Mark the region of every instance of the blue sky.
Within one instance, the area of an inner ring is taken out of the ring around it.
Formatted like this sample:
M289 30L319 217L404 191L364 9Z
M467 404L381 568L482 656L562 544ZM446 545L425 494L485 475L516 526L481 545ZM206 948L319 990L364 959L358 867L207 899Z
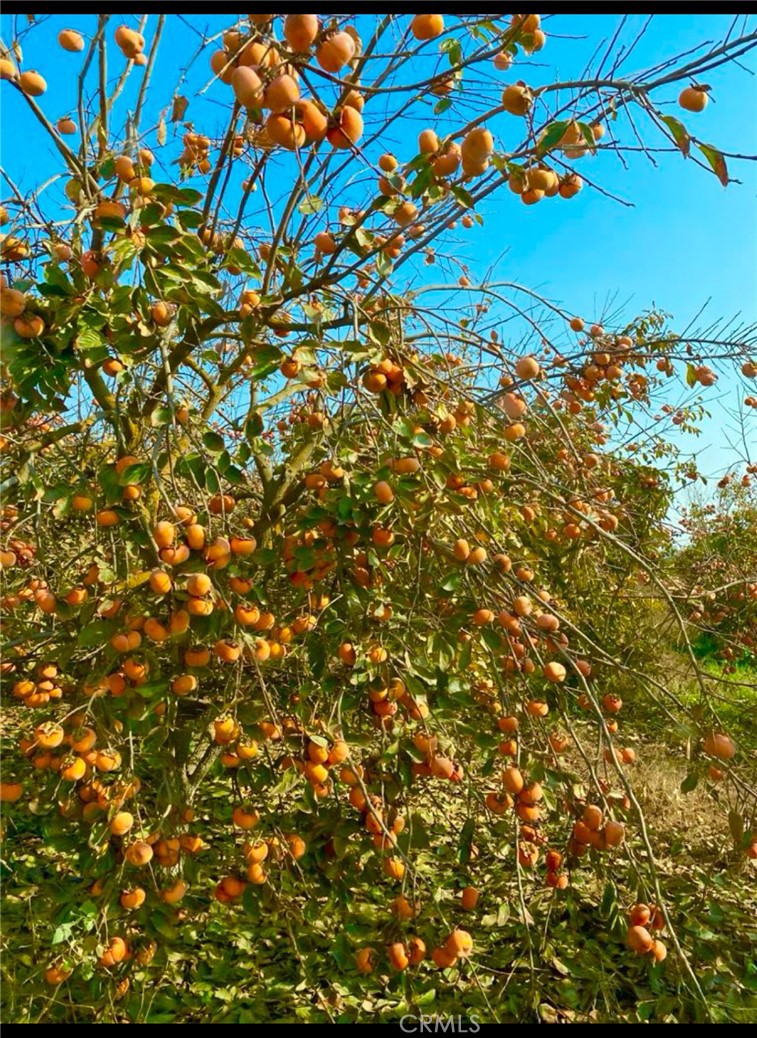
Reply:
M618 312L625 318L656 305L674 315L676 325L683 328L705 307L700 325L731 317L746 325L757 321L757 163L728 160L732 175L742 182L723 188L717 179L675 153L660 155L655 169L642 154L629 155L627 170L611 154L582 160L584 170L606 190L636 204L628 208L590 189L562 204L524 207L505 194L495 194L479 207L485 224L458 235L450 247L457 260L468 265L474 282L496 263L497 278L522 282L590 320ZM665 109L683 119L692 133L726 152L757 153L757 52L752 51L739 66L725 65L707 74L712 101L701 115L682 113L676 103L680 85L663 88L655 97ZM618 25L619 16L570 14L546 18L547 47L517 70L531 84L581 75L601 39L609 39ZM58 30L70 25L90 34L95 28L95 16L46 17L22 41L25 67L37 67L49 83L41 104L52 120L72 110L81 55L66 54L54 43ZM4 83L0 92L3 128L3 163L24 191L57 173L60 163L45 135L30 118L22 98ZM622 72L641 70L706 42L717 44L733 21L730 15L657 15ZM204 35L213 35L230 25L231 18L201 15L183 21L172 15L146 106L148 124L168 104L178 75L177 65L185 65ZM182 92L191 99L187 115L203 133L222 125L228 106L228 89L217 82L200 98L195 94L208 80L208 49L189 70ZM718 399L730 406L744 393L742 387L722 380L708 398L716 414L708 436L695 445L703 469L719 474L730 461L728 421ZM122 111L133 105L140 79L137 72L124 90ZM620 40L631 41L647 16L630 16ZM7 44L14 36L14 17L2 16L3 39ZM115 78L124 66L116 48L109 75ZM737 23L736 35L757 27L757 19ZM646 138L652 145L667 143L651 129ZM61 196L62 180L49 188L51 199ZM136 26L136 18L112 18L113 29L122 20ZM16 16L16 26L25 27L25 16ZM169 139L170 159L177 154Z

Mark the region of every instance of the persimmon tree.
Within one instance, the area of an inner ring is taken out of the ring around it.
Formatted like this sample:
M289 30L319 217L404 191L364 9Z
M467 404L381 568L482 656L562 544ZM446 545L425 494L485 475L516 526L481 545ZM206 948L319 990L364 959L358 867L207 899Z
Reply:
M532 55L549 62L549 18L418 15L328 17L247 15L197 49L218 118L198 127L181 85L156 108L153 96L169 73L186 82L186 59L170 49L171 16L99 17L91 36L60 24L60 52L44 60L72 63L68 116L45 91L43 55L34 72L35 22L3 45L2 90L17 91L60 155L61 175L51 188L24 194L14 183L3 207L2 508L6 852L11 867L33 847L46 858L29 907L36 947L5 970L6 985L42 1019L180 1019L180 1009L150 1009L186 970L212 968L219 934L232 933L262 991L274 947L294 968L276 1003L303 1019L354 1019L374 1007L423 1006L451 991L492 1020L515 989L505 1015L527 1019L538 1010L541 964L560 957L566 922L601 905L602 941L617 944L624 969L676 976L679 1019L708 1019L717 970L694 965L633 782L647 724L665 728L692 781L715 783L729 807L735 860L755 856L753 748L719 719L728 679L699 667L691 624L721 625L732 656L754 659L757 586L753 552L729 571L729 609L698 614L691 602L721 577L702 568L690 590L663 562L671 547L664 523L678 483L693 475L667 439L674 425L694 425L718 376L754 384L755 335L679 334L654 311L615 328L569 312L513 280L474 284L444 244L479 223L492 195L515 232L528 215L520 205L581 206L582 192L602 189L603 166L636 152L696 164L728 186L730 157L697 137L696 115L709 101L704 78L753 49L757 36L732 34L706 52L622 76L611 49L595 70L529 87ZM654 634L661 615L699 692L697 707L680 698L657 663ZM688 405L669 406L670 384L689 384ZM637 731L618 719L630 701ZM276 1012L259 1000L250 1020Z
M757 570L757 546L753 536L757 523L757 507L751 475L756 471L754 465L747 465L747 470L739 480L727 473L719 482L717 500L694 502L685 509L681 522L687 540L674 555L675 572L689 608L687 618L693 629L693 641L703 648L715 647L727 673L734 673L738 662L747 662L744 648L754 652L755 590L753 576Z

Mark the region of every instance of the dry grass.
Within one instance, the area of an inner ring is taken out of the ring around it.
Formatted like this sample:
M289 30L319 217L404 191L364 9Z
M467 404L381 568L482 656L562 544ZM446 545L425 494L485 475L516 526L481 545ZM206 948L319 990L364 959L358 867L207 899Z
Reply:
M632 779L635 791L658 850L674 851L676 846L684 845L688 855L700 860L711 857L714 842L728 841L727 821L714 803L707 783L702 782L689 793L681 792L681 784L688 772L685 762L671 758L663 744L645 744L639 754L639 760L633 771Z

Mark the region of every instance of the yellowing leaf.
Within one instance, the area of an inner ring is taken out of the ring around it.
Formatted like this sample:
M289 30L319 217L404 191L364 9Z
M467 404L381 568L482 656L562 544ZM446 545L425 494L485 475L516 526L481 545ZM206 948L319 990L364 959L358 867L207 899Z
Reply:
M187 110L189 103L188 99L180 95L176 95L173 100L171 119L172 122L177 122L182 120Z
M670 130L675 142L684 156L688 157L690 150L690 137L684 125L676 118L670 115L663 115L662 120Z
M697 143L697 146L725 188L729 182L729 177L726 163L723 154L713 146L701 143Z

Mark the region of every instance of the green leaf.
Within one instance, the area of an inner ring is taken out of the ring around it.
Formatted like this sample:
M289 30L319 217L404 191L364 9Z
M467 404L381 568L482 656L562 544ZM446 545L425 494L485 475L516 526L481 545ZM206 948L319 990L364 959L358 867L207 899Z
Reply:
M410 189L410 193L411 197L416 198L421 197L433 180L433 169L429 166L420 171L412 183Z
M168 918L163 914L156 911L151 914L150 921L151 925L161 937L170 942L176 941L177 936L177 932L176 928Z
M79 630L77 640L77 644L82 647L91 647L104 644L110 636L113 626L98 620L87 625Z
M419 1007L424 1008L428 1006L432 1006L435 1005L437 993L435 988L431 988L416 997L414 1001Z
M67 941L72 935L75 929L75 922L67 922L56 927L52 937L51 944L54 945Z
M372 338L382 346L387 346L391 340L391 329L387 324L381 321L375 320L370 323L369 330Z
M386 277L392 272L392 261L385 253L380 252L375 260L376 270L381 277Z
M682 780L680 788L682 793L687 793L693 791L696 787L698 783L698 776L696 772L691 772Z
M255 351L254 356L254 363L250 372L251 377L258 380L264 379L278 367L282 360L283 353L275 346L266 346Z
M172 420L172 410L168 407L161 407L154 410L150 417L150 422L153 427L158 427L164 425L170 424Z
M255 277L260 277L260 269L258 265L245 249L237 247L229 250L226 256L225 261L227 266L237 268L242 272Z
M414 849L425 849L431 847L431 841L425 824L420 813L413 813L411 816L409 830L412 834L412 844Z
M457 571L453 571L446 576L440 585L440 589L447 592L453 592L458 590L460 586L462 578L461 574Z
M471 208L475 205L472 197L468 191L461 187L454 184L451 189L453 195L460 204L466 208Z
M129 466L120 473L119 478L119 485L123 486L142 483L147 479L151 471L151 466L149 462L139 462Z
M447 54L451 65L455 66L460 64L462 60L462 48L459 40L452 38L448 38L440 44L440 51Z
M259 566L266 566L270 565L280 557L274 549L266 548L261 548L253 553L252 558Z
M723 154L717 149L709 144L697 143L697 147L706 159L723 186L726 187L729 182L729 177L726 163Z
M176 466L176 470L178 475L195 479L200 485L204 485L207 461L204 457L198 454L193 454L189 455L185 455L179 459Z
M74 287L69 279L60 267L51 262L45 266L45 280L47 284L56 288L66 295L72 295L74 292Z
M180 236L180 232L174 227L166 224L150 228L144 233L149 243L165 245L171 244L177 240Z
M458 859L460 864L463 865L470 861L475 825L473 818L468 818L463 825L460 834L458 845L459 850Z
M168 679L160 679L137 686L136 690L144 699L152 699L164 694L168 691Z
M107 503L111 503L121 500L121 485L119 481L119 475L112 464L101 467L98 473L98 481L106 498Z
M116 216L101 216L98 221L98 226L106 231L114 231L123 229L125 226L125 222L123 218Z
M198 204L201 200L203 196L201 192L191 188L177 188L172 185L163 183L155 185L152 191L152 196L163 202L172 202L176 204L192 207Z
M728 814L728 822L730 832L735 844L740 844L744 830L744 822L742 816L738 811L731 809Z
M246 885L242 898L242 905L248 917L256 921L260 919L261 915L260 900L259 893L256 887L250 883Z
M568 126L568 121L559 121L551 125L539 139L537 143L537 155L543 155L556 146L562 138Z
M203 221L201 213L191 210L187 210L178 214L178 220L182 227L186 229L196 229L200 227Z
M211 453L219 453L225 450L225 443L223 437L216 433L209 431L203 435L203 444Z
M80 349L95 349L104 345L105 341L98 331L94 329L85 327L78 334L76 340L76 346Z
M403 177L395 173L384 173L384 179L394 188L399 191L404 190L404 181Z
M298 211L304 215L309 215L317 213L323 208L323 200L316 196L309 196L298 205Z
M590 125L578 122L578 128L580 129L586 143L592 153L596 153L596 141L593 135Z
M495 630L487 628L482 628L481 634L483 642L494 652L499 652L502 648L502 642L500 634Z
M600 906L600 911L606 918L613 910L617 903L617 893L615 885L612 881L608 881L605 886L602 899Z
M215 292L220 289L220 285L217 279L212 275L207 272L196 270L191 270L191 277L193 284L197 286L203 293L211 292ZM181 280L186 280L186 272L182 272Z

